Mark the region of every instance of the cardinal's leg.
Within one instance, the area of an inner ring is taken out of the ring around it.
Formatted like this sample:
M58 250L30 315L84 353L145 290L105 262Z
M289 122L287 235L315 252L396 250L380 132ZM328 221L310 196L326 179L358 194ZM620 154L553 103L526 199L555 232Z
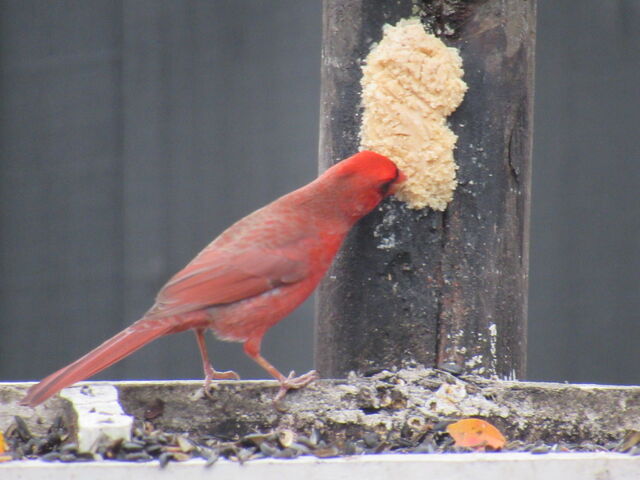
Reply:
M239 375L233 371L224 371L220 372L215 370L211 364L209 359L204 334L206 329L196 329L194 330L202 360L203 368L205 376L204 380L203 391L207 396L211 398L211 395L209 390L212 379L240 379Z
M307 385L314 380L319 379L317 372L313 370L296 378L294 370L286 377L264 358L260 354L260 347L262 335L258 336L249 338L244 344L244 350L247 355L255 361L277 380L280 384L280 389L273 402L276 403L284 397L288 390L301 388Z

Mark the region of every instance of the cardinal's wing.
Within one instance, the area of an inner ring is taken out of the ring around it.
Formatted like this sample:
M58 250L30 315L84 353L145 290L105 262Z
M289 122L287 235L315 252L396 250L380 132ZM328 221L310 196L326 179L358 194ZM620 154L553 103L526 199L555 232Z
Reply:
M175 275L160 291L156 299L156 303L146 315L148 317L170 316L239 301L258 295L285 285L295 283L308 277L308 263L288 257L283 249L273 250L254 248L237 253L225 249L209 248L200 253L197 258Z

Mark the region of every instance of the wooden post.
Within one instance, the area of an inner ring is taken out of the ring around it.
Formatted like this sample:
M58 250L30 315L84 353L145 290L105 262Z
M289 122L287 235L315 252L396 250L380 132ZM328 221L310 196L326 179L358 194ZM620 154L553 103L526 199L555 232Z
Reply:
M325 0L322 78L320 145L320 169L324 169L359 150L361 64L373 44L381 39L383 25L416 15L415 6L421 7L420 16L425 27L449 45L460 49L469 90L460 108L449 118L452 130L459 136L456 153L459 184L451 204L444 212L412 210L394 199L387 200L353 230L319 290L316 326L316 366L324 376L340 377L352 370L363 372L402 365L411 362L506 378L521 378L525 371L530 178L535 22L535 0L438 0L424 2L373 0ZM394 247L379 249L379 237L394 235Z

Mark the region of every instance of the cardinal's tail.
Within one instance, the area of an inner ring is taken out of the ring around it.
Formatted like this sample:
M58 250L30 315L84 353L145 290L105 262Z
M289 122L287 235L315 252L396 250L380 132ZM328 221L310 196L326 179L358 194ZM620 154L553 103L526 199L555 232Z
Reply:
M108 367L159 337L171 333L176 333L197 326L192 322L179 317L167 317L153 319L143 318L105 342L74 362L50 375L29 389L26 396L21 400L20 405L35 407L62 389L74 383L88 378Z

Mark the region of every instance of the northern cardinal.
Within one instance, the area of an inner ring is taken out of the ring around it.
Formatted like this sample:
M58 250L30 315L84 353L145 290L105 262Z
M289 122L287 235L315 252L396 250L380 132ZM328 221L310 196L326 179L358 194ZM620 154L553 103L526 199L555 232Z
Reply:
M274 401L278 401L290 389L301 388L318 377L314 370L296 378L292 371L287 378L259 354L261 341L266 331L291 312L310 295L327 270L350 228L379 204L405 178L388 158L370 151L363 151L333 166L313 182L276 200L233 224L203 250L183 269L173 276L157 295L156 302L143 317L78 360L50 375L30 389L20 404L34 407L69 385L92 376L115 363L155 339L165 335L191 330L195 332L205 374L204 393L208 392L212 379L238 379L234 371L216 371L209 361L204 338L205 331L211 329L222 340L243 342L245 352L279 382L280 389Z

